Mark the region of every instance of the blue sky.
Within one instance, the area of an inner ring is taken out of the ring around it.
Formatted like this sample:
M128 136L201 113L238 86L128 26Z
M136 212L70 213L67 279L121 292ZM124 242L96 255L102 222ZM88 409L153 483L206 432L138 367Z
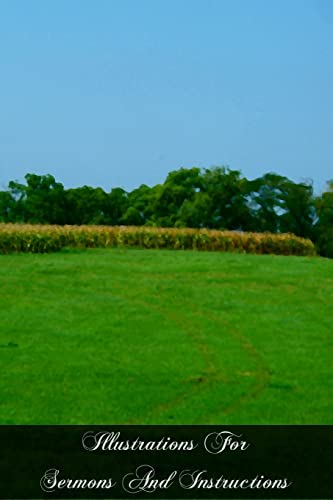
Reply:
M36 1L0 0L0 190L12 179L22 180L26 173L52 174L67 187L85 185L131 189L143 183L150 185L163 182L168 172L181 167L227 165L251 179L272 170L296 180L313 178L317 192L333 177L333 2L329 0L95 0L64 0Z

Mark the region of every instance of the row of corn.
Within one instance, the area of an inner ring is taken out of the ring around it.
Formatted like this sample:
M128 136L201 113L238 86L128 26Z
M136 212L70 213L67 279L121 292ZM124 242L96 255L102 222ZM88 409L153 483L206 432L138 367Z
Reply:
M253 233L199 229L188 229L118 226L67 226L16 224L0 224L0 254L19 252L41 253L57 251L65 247L73 248L122 247L127 247L157 249L172 249L233 252L264 254L299 255L315 255L315 247L311 241L289 234Z

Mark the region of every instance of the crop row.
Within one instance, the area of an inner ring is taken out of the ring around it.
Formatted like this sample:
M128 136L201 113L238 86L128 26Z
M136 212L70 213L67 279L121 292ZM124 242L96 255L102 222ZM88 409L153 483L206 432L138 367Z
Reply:
M257 233L198 229L188 229L118 226L67 226L16 224L0 224L0 255L15 252L43 253L57 251L65 247L76 248L117 247L128 247L162 249L172 249L234 252L264 254L299 255L315 255L315 247L311 241L288 234Z

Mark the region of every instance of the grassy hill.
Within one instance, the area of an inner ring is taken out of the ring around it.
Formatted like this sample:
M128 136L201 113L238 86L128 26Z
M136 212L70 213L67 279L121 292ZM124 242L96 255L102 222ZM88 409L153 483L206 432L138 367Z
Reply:
M25 254L0 256L0 360L2 371L0 382L0 424L75 424L148 423L309 424L332 423L333 394L333 261L320 258L264 256L184 251L98 249L85 251L64 251L54 254L32 255Z

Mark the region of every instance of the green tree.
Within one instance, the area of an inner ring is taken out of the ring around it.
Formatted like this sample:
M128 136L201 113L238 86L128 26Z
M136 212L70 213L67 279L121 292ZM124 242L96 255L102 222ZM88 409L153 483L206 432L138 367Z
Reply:
M133 220L137 221L137 225L143 225L147 223L154 215L153 203L154 203L156 189L143 184L137 188L131 191L128 196L128 201L129 207L126 213L122 219L122 223L126 225L133 225Z
M26 185L13 181L9 182L9 192L15 201L15 205L12 211L14 220L23 222L38 223L63 224L66 217L65 194L63 185L55 181L55 178L51 175L38 175L29 173L25 175Z
M106 224L106 216L104 212L104 208L107 199L107 195L102 188L95 188L87 186L67 190L66 195L66 202L68 209L67 223L72 224Z
M196 192L200 190L202 182L200 168L194 167L190 169L181 168L177 171L173 171L169 173L164 183L164 184L156 186L155 196L152 204L153 215L154 213L153 219L156 224L165 227L174 227L180 219L181 209L183 203L193 200L195 196Z
M13 210L15 206L15 201L13 197L10 192L6 191L0 191L0 222L4 222L6 223L15 221L13 217L14 217Z
M123 189L119 187L112 189L105 199L103 203L104 219L106 224L113 225L119 225L129 206L128 193Z
M202 179L202 191L208 195L206 199L207 203L207 211L203 217L208 227L220 229L241 230L246 230L251 222L251 212L247 202L247 185L246 180L241 175L240 171L230 169L226 167L216 167L209 169L205 169Z
M320 254L326 257L333 258L333 179L327 183L327 190L315 199L315 203L317 216L317 220L314 227L314 239Z
M295 183L289 180L284 183L282 191L282 208L284 211L280 217L280 232L290 232L302 237L311 239L313 236L313 227L315 219L315 203L313 193L313 188L312 184L300 183Z
M275 233L280 231L280 216L283 211L283 195L284 185L288 180L287 178L274 173L268 173L252 181L248 181L248 198L249 202L255 222L255 229L260 232L271 232Z

